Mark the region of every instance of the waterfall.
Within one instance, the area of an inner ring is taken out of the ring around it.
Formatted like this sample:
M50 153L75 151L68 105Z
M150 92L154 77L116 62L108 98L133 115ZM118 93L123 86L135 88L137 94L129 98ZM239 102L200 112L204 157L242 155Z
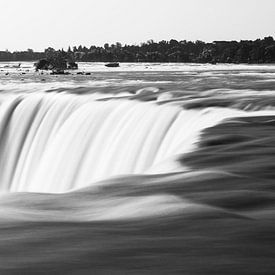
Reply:
M93 182L113 176L126 174L167 173L175 171L177 155L192 151L202 129L215 125L224 118L231 116L233 111L224 112L208 109L200 110L185 110L178 106L170 104L158 105L152 102L143 102L125 99L97 100L96 95L83 95L48 93L24 94L1 95L0 118L0 191L7 191L41 192L58 193L91 185Z

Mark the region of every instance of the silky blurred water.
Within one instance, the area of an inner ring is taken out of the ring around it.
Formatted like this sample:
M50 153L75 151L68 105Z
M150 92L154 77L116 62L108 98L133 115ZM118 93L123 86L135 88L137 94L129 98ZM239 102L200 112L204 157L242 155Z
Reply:
M45 72L34 72L33 64L23 62L20 69L16 67L17 63L0 63L0 246L0 274L245 274L273 274L275 270L274 257L275 231L274 218L275 138L275 65L141 64L121 63L120 68L106 68L103 63L80 63L79 71L74 71L69 75L55 76Z

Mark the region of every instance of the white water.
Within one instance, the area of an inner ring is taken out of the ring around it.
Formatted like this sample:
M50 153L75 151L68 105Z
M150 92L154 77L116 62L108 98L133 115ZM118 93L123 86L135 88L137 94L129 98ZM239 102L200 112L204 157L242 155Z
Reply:
M239 111L214 109L194 110L184 110L177 106L171 105L157 105L153 103L124 100L97 101L94 95L85 95L81 96L68 94L42 93L37 94L1 95L0 122L0 191L19 191L60 193L90 185L97 180L106 179L112 176L128 174L167 173L187 169L179 166L176 162L178 155L192 151L202 129L215 125L223 119L240 113Z
M113 68L111 67L106 67L104 62L78 62L79 68L80 71L99 72L129 72L131 71L136 72L153 71L151 72L168 71L180 72L205 71L209 72L217 70L235 71L233 70L247 71L247 70L256 72L260 70L264 70L266 71L270 70L274 71L274 65L272 64L233 64L218 64L214 65L210 64L190 63L131 63L130 62L124 63L120 63L120 67ZM35 71L34 62L21 62L21 68L16 68L20 62L0 62L0 69L10 72L16 71L27 70L33 72Z

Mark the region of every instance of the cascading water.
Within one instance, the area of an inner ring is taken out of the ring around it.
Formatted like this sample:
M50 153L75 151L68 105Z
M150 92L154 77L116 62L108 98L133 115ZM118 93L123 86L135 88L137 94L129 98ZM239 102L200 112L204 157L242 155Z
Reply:
M51 94L40 93L36 94L27 94L2 96L0 119L1 124L0 135L0 187L2 191L21 191L59 193L86 186L98 180L124 174L165 173L176 171L176 156L191 151L202 129L214 125L219 121L231 115L233 111L227 112L218 112L214 110L206 109L202 111L186 110L174 105L157 105L153 103L130 100L116 99L104 101L97 101L94 95Z
M96 71L100 66L105 68L104 64L86 64L84 69L91 68L92 75L67 75L59 76L29 72L33 65L27 62L18 71L10 70L7 76L0 66L0 274L161 274L200 274L205 271L211 274L238 273L255 274L274 274L274 260L275 203L274 188L275 139L274 84L275 67L271 65L261 67L236 65L160 64L125 64L111 72Z

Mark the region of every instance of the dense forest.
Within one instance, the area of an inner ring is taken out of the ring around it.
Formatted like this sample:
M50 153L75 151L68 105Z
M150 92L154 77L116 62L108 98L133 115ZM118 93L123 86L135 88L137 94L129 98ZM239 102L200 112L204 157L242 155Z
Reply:
M183 62L206 63L275 63L275 42L273 37L266 37L263 39L258 39L254 41L249 40L235 41L215 41L211 43L206 43L202 41L193 42L184 40L180 41L175 40L155 42L152 39L139 45L123 45L119 42L110 45L106 43L103 47L93 46L88 47L82 46L75 47L70 47L66 50L56 50L52 48L48 48L43 52L35 52L31 49L24 51L17 51L13 52L7 51L0 51L0 61L33 61L45 58L54 53L58 53L68 60L72 61L95 62Z

